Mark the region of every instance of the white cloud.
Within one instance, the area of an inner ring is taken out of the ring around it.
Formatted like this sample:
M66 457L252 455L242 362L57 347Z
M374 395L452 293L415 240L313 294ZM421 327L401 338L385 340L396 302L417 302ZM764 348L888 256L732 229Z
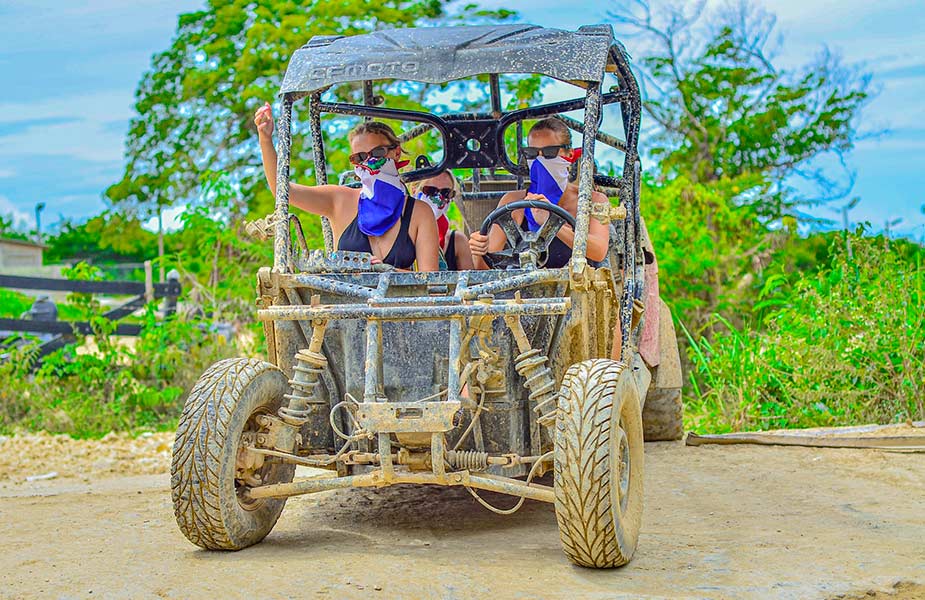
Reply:
M12 215L14 225L20 227L24 226L30 228L35 226L34 215L17 208L6 196L0 195L0 216L6 217Z
M0 179L6 178L10 178L16 175L16 173L14 170L6 168L0 168Z
M40 124L9 136L0 137L0 156L48 155L65 156L96 162L120 161L123 155L124 137L120 132L114 131L111 122L117 120L127 120L133 115L131 90L114 90L52 99L31 103L20 103L10 102L0 103L0 123L15 123L21 121L57 118L69 118L74 120L60 123Z
M166 208L162 213L163 225L166 232L176 231L182 228L182 223L179 218L186 209L186 205L179 205L174 207ZM150 218L147 222L142 224L142 227L152 232L157 232L158 228L157 216Z

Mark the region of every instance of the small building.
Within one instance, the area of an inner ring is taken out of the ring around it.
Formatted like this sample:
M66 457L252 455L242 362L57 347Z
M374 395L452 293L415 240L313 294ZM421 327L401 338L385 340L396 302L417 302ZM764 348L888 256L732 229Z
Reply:
M41 268L43 264L43 252L46 247L45 245L25 240L6 238L0 238L0 269L6 270L10 269L17 270L24 269Z

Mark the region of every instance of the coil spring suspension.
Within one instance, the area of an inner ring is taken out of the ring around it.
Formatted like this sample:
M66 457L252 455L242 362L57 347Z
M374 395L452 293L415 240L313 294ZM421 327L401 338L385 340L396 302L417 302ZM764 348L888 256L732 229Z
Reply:
M488 468L488 453L476 451L460 451L450 450L445 453L447 461L453 469L461 470L480 471Z
M534 405L533 409L539 416L537 420L540 425L549 426L554 425L557 406L557 393L554 379L551 371L546 365L548 358L538 349L532 349L519 354L515 360L515 369L525 380L525 384L530 391L529 399Z
M295 356L297 363L294 367L294 377L289 382L293 393L284 396L290 405L281 407L278 412L283 421L294 426L300 426L309 420L313 406L327 404L326 400L318 392L318 387L321 382L321 376L327 366L327 359L320 353L305 349L301 349Z

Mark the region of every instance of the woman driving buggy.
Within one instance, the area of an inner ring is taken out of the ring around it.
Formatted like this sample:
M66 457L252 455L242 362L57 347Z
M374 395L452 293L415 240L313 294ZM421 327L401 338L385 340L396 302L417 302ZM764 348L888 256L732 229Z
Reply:
M424 201L432 208L437 223L441 253L441 269L445 266L448 271L469 270L474 268L473 258L469 248L468 239L462 232L451 229L447 213L452 201L462 196L462 189L458 180L451 171L446 170L433 177L415 183L412 187L412 195L416 198Z
M388 124L372 121L362 123L348 133L351 154L349 158L362 185L360 189L339 185L308 186L290 183L290 203L303 210L329 219L338 250L366 252L373 255L373 264L382 262L403 270L409 270L416 264L419 271L438 271L438 232L432 210L427 203L410 197L399 175L399 169L408 163L400 160L402 152L399 139ZM255 113L254 122L257 128L265 176L272 192L276 194L277 154L272 142L273 122L271 106L267 103Z
M571 131L562 121L551 117L540 120L534 124L527 137L528 145L521 149L522 156L526 159L530 168L530 185L528 189L509 192L499 200L499 207L521 200L538 200L558 205L573 216L577 216L578 193L576 162L580 156L580 149L572 149ZM506 237L501 227L495 223L486 236L476 231L470 235L468 243L478 269L489 268L483 257L489 252L496 252L504 249ZM558 268L565 266L571 258L575 232L570 226L564 223L548 247L545 267ZM589 225L586 256L589 260L599 262L605 259L609 241L609 227L592 218ZM547 220L549 214L546 210L516 209L511 215L515 223L524 230L538 231ZM596 190L592 195L592 201L598 203L609 203L608 198Z

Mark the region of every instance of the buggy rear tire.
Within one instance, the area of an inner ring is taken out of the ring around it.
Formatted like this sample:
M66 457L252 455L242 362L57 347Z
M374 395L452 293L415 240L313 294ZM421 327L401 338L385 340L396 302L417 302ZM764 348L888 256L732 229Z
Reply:
M680 440L683 436L683 410L681 390L676 388L660 388L650 387L642 412L644 435L645 441L671 441Z
M555 508L562 546L570 561L584 567L611 568L627 564L636 550L643 508L643 440L639 393L631 371L622 363L606 359L594 359L572 365L565 374L559 398L555 437Z
M175 516L180 529L191 542L205 549L237 550L256 544L266 536L276 523L285 504L285 499L268 498L254 501L241 496L247 485L240 479L236 460L242 434L254 428L254 417L261 414L276 414L289 390L287 378L278 368L269 363L253 359L233 358L217 362L202 375L190 393L180 418L174 445L171 467L171 487ZM295 465L281 463L264 463L259 473L264 484L290 482L293 478Z

